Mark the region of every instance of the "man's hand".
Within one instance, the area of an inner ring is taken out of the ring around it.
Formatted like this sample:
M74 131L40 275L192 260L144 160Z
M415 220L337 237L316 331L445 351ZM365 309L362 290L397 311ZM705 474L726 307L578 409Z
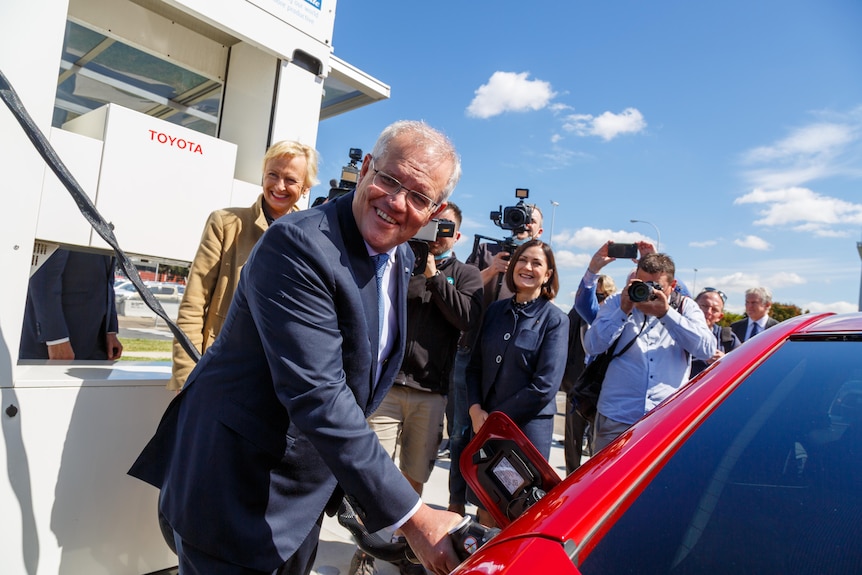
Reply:
M664 292L654 289L649 299L643 302L633 303L633 306L646 315L661 318L667 313L670 307L668 297Z
M639 254L641 258L646 255L656 252L654 245L650 242L646 241L640 241L635 243L638 247ZM636 264L638 260L635 259L634 261Z
M505 274L508 268L510 253L505 251L503 251L496 254L493 258L489 266L481 270L480 273L483 283L486 285L496 280L498 274Z
M463 519L460 515L446 511L433 509L423 503L419 510L400 528L417 557L429 571L438 575L445 575L457 567L460 562L447 533Z
M67 341L62 343L47 346L48 354L48 358L51 360L75 360L75 355L70 342Z
M717 349L715 353L709 358L706 361L707 365L711 365L720 359L725 355L725 352L720 349Z
M427 257L425 269L423 273L426 278L430 278L437 274L436 261L434 255L429 252Z
M505 251L501 251L495 255L488 269L493 269L495 274L500 273L505 274L508 268L509 263L510 253Z
M588 266L589 271L594 274L598 274L603 267L616 260L616 258L608 257L608 246L613 242L609 241L600 247L592 257Z
M107 357L108 355L108 360L117 360L121 357L123 350L123 346L116 333L106 333Z

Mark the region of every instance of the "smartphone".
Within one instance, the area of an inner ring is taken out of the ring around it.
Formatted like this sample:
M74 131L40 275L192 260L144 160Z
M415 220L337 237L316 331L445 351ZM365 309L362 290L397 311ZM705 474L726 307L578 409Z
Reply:
M637 244L631 243L611 243L608 247L608 257L616 258L635 259L638 257L638 249Z

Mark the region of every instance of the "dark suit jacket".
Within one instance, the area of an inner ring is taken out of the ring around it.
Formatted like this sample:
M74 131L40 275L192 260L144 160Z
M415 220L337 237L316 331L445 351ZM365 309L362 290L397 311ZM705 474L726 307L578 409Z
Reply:
M77 360L107 360L106 333L118 331L113 285L114 277L114 260L111 256L57 249L30 278L19 350L19 359L48 359L47 341L52 341L68 337Z
M749 318L746 317L742 319L731 323L730 327L734 334L736 335L740 342L744 342L748 327ZM779 323L778 321L771 317L768 317L765 325L765 329L771 328Z
M486 412L500 411L506 414L519 426L543 454L545 444L549 452L551 437L533 437L527 425L535 419L542 417L551 418L556 412L556 394L559 390L564 372L568 346L569 320L565 313L548 299L540 298L516 314L511 300L500 300L492 304L486 311L479 336L466 372L468 406L479 403Z
M244 268L223 329L166 412L155 435L129 473L162 489L160 509L181 538L214 556L261 571L271 572L292 555L311 530L339 484L363 508L370 532L395 523L419 500L365 421L388 391L402 359L406 329L405 296L414 258L408 246L399 246L392 275L397 284L398 340L376 387L378 319L374 266L352 215L352 193L332 203L283 217L271 226L252 252Z

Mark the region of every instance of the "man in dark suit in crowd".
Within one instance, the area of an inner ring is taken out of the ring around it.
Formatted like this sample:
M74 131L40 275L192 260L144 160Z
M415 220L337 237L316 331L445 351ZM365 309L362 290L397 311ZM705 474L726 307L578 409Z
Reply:
M61 249L57 249L30 278L18 359L85 360L115 360L121 358L123 347L117 336L118 324L114 295L114 259L109 256Z
M355 503L367 529L399 528L421 561L434 573L447 573L459 563L446 533L462 517L425 506L365 422L389 389L402 360L406 329L406 290L413 264L413 254L404 243L443 208L460 175L460 161L450 141L422 122L397 122L384 130L370 155L365 155L355 192L317 208L283 216L268 229L247 260L223 329L169 407L155 435L129 473L161 488L160 513L173 529L181 573L257 573L308 574L313 566L324 509L334 511L344 491Z
M731 323L731 329L740 341L744 342L766 329L778 324L779 322L768 315L772 304L772 293L767 287L755 287L745 291L745 308L747 318Z

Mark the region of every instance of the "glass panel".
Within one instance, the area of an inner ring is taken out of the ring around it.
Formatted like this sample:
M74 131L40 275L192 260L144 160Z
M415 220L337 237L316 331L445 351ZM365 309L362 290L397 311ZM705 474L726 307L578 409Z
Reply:
M215 135L223 85L193 72L71 22L67 23L53 122L54 127L61 127L63 123L108 103L114 103L210 135Z
M583 574L614 573L670 573L683 575L709 573L806 574L862 572L862 435L862 342L804 341L788 342L752 374L686 442L602 540L580 568Z

